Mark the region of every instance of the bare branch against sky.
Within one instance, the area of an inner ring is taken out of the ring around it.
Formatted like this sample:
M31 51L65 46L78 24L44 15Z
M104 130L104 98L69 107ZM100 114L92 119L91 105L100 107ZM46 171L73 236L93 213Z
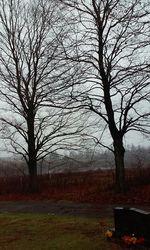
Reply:
M78 63L83 70L80 76L80 80L74 82L71 95L76 103L80 103L86 109L100 119L104 121L104 127L105 131L109 131L110 136L112 140L116 166L116 186L118 190L124 190L124 152L125 152L123 140L126 134L130 131L135 131L150 134L150 121L149 123L150 111L150 26L150 5L147 1L135 0L125 1L127 0L76 0L74 1L64 0L59 1L68 7L68 11L72 14L74 22L71 30L72 34L72 39L66 44L64 40L63 44L68 64ZM102 139L100 135L102 127L97 124L97 131L100 127L100 134L97 136ZM102 144L102 141L98 139L96 142Z
M39 1L30 1L25 4L23 0L2 0L0 6L0 94L3 105L3 111L1 115L2 137L6 143L9 151L15 152L23 156L28 165L30 176L36 176L37 172L37 161L58 149L66 148L75 138L77 132L81 132L83 128L80 124L80 114L73 114L72 110L66 110L65 108L68 104L68 100L66 100L68 85L68 80L65 69L70 70L65 66L66 62L62 58L63 51L59 42L59 37L65 41L66 32L63 25L64 20L60 5L55 1L37 0Z

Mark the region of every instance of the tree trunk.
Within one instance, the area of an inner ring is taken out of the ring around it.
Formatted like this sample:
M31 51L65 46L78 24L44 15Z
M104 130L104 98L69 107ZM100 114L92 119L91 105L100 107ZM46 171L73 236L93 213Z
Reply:
M34 116L31 112L28 117L27 123L28 125L28 161L29 177L29 191L32 192L37 192L38 190L37 173L37 160L35 144L34 129Z
M114 149L115 165L115 172L116 170L115 179L115 188L116 192L124 192L125 190L125 173L124 160L125 150L123 144L123 140L124 139L120 138L116 140L114 140Z
M34 155L30 155L29 158L28 166L29 170L29 191L33 193L38 191L38 187L37 172L37 164L36 157Z

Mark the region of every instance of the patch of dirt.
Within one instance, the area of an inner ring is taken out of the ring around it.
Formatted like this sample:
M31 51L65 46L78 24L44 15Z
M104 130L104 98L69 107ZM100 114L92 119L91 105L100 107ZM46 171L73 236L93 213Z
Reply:
M49 201L43 200L41 201L1 201L0 204L0 213L10 213L14 212L27 213L44 213L56 215L69 215L78 216L93 217L97 218L104 217L109 217L113 216L113 211L114 207L119 206L123 206L122 204L118 204L110 205L106 204L102 205L85 203L81 203L65 201ZM133 206L128 205L128 207L135 207L139 209L142 209L146 211L150 212L150 206L146 205L139 205Z

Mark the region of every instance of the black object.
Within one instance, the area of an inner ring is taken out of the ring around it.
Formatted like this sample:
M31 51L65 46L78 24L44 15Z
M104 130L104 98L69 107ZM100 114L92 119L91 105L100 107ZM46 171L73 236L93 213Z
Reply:
M133 208L119 207L115 207L114 209L114 213L115 231L115 236L132 235L130 236L134 235L136 237L144 237L145 241L149 246L150 244L150 213L139 209Z

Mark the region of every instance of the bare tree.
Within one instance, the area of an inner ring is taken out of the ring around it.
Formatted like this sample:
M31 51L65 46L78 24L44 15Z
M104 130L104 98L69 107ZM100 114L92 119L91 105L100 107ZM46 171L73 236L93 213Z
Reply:
M116 191L125 191L124 155L125 151L123 137L130 131L135 131L149 134L150 98L149 48L149 44L150 24L149 20L150 16L150 5L147 1L135 0L125 1L127 0L76 0L72 1L66 0L59 1L68 7L68 11L72 13L73 19L74 32L71 39L68 38L68 43L61 41L65 50L66 58L70 64L77 63L84 69L77 81L73 81L71 95L73 101L95 115L105 123L103 133L108 130L112 140L113 148L102 142L98 137L102 139L102 135L98 136L94 135L94 140L99 144L111 149L114 153L116 170ZM101 134L101 128L97 122L97 127Z
M1 79L0 88L1 102L3 106L1 114L2 137L10 144L6 143L8 150L21 155L27 163L31 180L30 184L32 189L36 189L37 162L48 155L49 153L66 147L68 143L74 139L76 132L82 130L82 126L77 128L75 123L80 119L79 115L73 115L71 110L67 111L64 109L67 105L66 94L68 86L65 77L65 63L62 59L62 50L58 41L59 36L65 40L65 32L63 28L63 16L57 1L49 1L45 0L31 1L25 3L21 0L2 0L0 4L0 78Z

